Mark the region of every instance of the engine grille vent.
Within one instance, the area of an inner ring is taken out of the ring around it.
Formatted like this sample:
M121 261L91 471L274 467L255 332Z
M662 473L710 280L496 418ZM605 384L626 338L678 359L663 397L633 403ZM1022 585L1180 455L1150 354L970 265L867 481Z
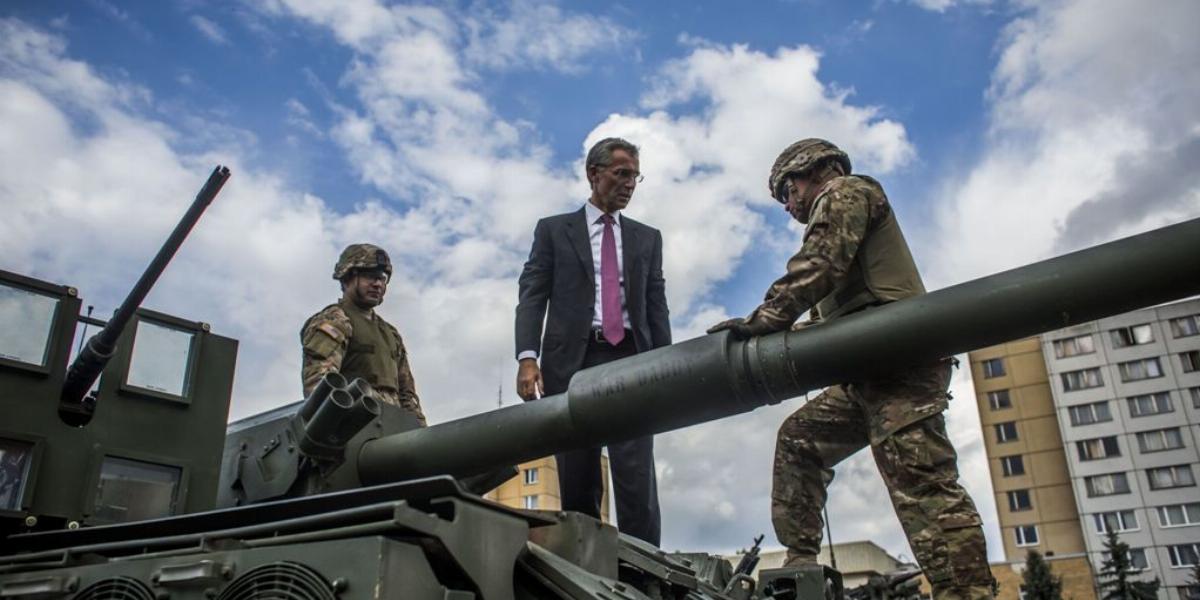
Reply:
M85 588L73 597L73 600L154 600L154 595L147 585L131 577L120 576L99 581Z
M315 570L302 564L291 562L277 562L264 565L248 570L238 577L222 591L217 600L334 600L334 595L330 586Z

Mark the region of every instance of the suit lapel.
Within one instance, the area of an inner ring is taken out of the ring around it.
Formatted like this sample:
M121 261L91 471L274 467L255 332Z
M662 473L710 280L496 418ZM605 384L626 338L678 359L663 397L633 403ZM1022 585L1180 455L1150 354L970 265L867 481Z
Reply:
M567 222L567 228L566 235L580 260L588 276L587 280L589 284L594 286L595 274L588 224L586 220L586 211L581 207Z

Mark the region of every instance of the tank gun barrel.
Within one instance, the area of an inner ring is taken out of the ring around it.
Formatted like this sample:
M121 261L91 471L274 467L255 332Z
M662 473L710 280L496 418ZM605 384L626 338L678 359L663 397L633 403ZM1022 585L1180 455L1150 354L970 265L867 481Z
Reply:
M112 356L118 340L133 315L203 213L230 176L229 168L217 165L189 208L114 314L101 331L90 338L68 369L60 397L59 410L60 419L72 426L87 425L96 407L84 398Z
M439 474L468 475L498 464L514 464L569 449L609 444L706 422L779 402L831 384L863 378L874 373L928 363L947 356L1200 293L1200 218L964 283L804 329L737 341L722 333L704 336L578 372L561 394L367 442L358 456L359 478L368 485Z

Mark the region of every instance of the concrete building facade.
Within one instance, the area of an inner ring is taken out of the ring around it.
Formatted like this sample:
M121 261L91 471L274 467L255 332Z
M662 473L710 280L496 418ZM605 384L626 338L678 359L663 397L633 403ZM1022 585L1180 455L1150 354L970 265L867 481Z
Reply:
M1159 578L1166 599L1186 600L1185 591L1200 553L1200 490L1196 480L1200 470L1200 299L1136 311L1043 335L1042 346L1057 403L1058 415L1087 549L1097 569L1103 559L1104 533L1111 528L1131 547L1135 563L1145 568L1144 578Z
M1005 556L1012 561L1023 561L1027 549L1035 549L1047 556L1082 554L1086 549L1078 514L1052 392L1039 339L1027 338L974 352L969 355L1003 542Z
M1096 572L1104 561L1103 538L1110 528L1132 547L1134 562L1143 567L1143 578L1160 580L1163 600L1186 600L1193 567L1200 559L1200 451L1200 300L1191 300L1119 315L970 353L970 357L1006 554L1010 561L1019 561L1028 547L1052 557L1084 551ZM1073 510L1074 525L1065 517Z
M561 504L557 465L554 457L545 457L524 463L518 466L519 474L485 495L485 497L510 507L535 510L561 510ZM609 504L609 468L607 454L601 454L601 469L604 485L601 507L602 522L611 523Z

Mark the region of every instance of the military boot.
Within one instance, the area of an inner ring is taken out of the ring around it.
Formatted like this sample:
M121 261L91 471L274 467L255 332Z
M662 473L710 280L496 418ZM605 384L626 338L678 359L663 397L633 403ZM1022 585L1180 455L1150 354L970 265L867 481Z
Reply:
M780 568L796 568L806 566L817 565L817 557L811 554L801 553L788 549L785 560Z

